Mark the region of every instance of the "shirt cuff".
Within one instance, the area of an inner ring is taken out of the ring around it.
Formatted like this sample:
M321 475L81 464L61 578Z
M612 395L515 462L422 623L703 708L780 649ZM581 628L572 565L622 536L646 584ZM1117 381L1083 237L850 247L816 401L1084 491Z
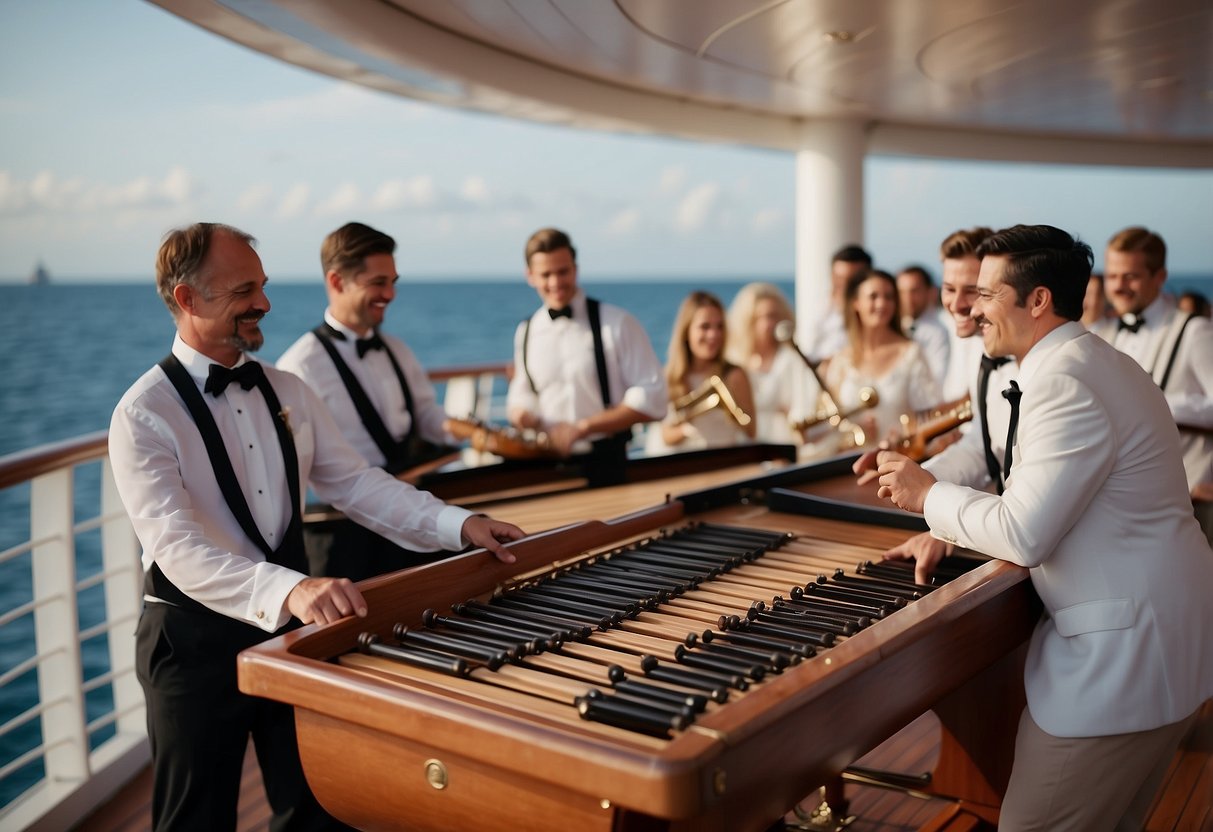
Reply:
M666 410L666 405L664 401L658 408L653 396L648 393L644 387L631 387L626 390L620 403L647 416L652 420L659 420L664 417Z
M465 521L475 513L458 506L449 505L440 511L437 518L437 527L438 541L441 548L450 551L460 551L468 545L463 536L462 529Z
M960 545L955 532L950 526L950 521L955 514L954 507L959 500L959 495L964 489L951 483L938 481L929 490L924 502L923 512L931 534L936 538L949 543Z

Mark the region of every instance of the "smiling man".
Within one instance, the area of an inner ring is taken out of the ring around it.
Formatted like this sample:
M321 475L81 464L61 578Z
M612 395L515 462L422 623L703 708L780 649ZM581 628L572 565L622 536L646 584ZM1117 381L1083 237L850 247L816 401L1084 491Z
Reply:
M1194 713L1213 691L1213 607L1207 603L1208 587L1213 586L1213 556L1193 516L1183 476L1178 438L1162 393L1137 364L1077 323L1092 262L1090 247L1049 226L1018 226L995 233L978 248L981 264L973 313L988 355L1016 357L1019 380L1007 389L1012 409L1005 493L998 495L940 481L902 455L882 450L877 456L881 496L910 511L923 511L931 533L941 539L1026 567L1046 610L1031 639L1024 673L1028 705L1021 717L1012 773L999 824L999 831L1141 829L1153 795Z
M508 388L507 405L510 421L520 427L545 431L560 453L568 457L584 439L590 444L585 468L592 485L607 485L625 479L627 446L633 425L660 419L666 413L668 394L661 366L645 330L636 318L621 308L586 297L578 285L577 255L568 235L551 227L533 233L525 246L526 280L537 293L543 306L517 327L514 342L514 375Z
M1110 239L1105 254L1105 292L1118 317L1103 322L1092 329L1121 351L1132 357L1148 372L1163 391L1180 431L1185 470L1196 513L1209 540L1213 543L1213 502L1208 495L1213 489L1213 322L1178 309L1175 300L1163 291L1167 276L1165 243L1159 235L1143 227L1127 227Z
M427 374L404 341L379 330L395 297L398 275L394 255L396 244L391 236L361 223L351 222L330 233L323 242L320 257L328 303L322 324L296 341L277 361L276 367L301 377L325 402L349 443L371 464L395 474L429 460L457 441L444 431L445 414ZM429 560L434 557L404 551L390 541L344 518L309 525L304 534L311 574L360 580Z
M117 489L141 544L145 603L136 630L136 673L145 695L154 775L152 817L155 830L235 830L242 764L252 735L276 829L314 830L336 828L309 791L299 763L292 708L241 693L237 686L237 653L301 623L327 624L349 615L366 616L366 601L349 579L307 577L302 537L301 487L307 483L324 499L401 545L427 549L485 546L505 562L514 558L501 543L522 537L520 529L442 502L370 466L345 441L321 400L297 377L256 361L247 353L263 344L258 322L269 311L264 270L249 235L225 225L200 223L168 233L158 253L156 283L178 330L169 355L135 382L114 410L109 433L109 456Z

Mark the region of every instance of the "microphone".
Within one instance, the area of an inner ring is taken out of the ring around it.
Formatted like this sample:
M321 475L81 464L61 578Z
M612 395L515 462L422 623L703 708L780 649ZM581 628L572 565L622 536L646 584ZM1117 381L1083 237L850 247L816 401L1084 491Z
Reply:
M800 349L795 340L795 326L791 320L786 319L779 322L776 326L774 332L775 340L780 343L789 345L800 357L805 364L816 374L816 366L804 352Z

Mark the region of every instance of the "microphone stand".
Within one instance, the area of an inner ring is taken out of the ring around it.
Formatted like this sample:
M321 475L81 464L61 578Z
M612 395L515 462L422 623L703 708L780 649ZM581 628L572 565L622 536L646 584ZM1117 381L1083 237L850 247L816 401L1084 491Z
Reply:
M774 335L777 342L789 345L802 360L813 376L819 387L823 393L827 389L818 373L816 364L799 348L794 336L794 326L791 321L783 320L776 326Z

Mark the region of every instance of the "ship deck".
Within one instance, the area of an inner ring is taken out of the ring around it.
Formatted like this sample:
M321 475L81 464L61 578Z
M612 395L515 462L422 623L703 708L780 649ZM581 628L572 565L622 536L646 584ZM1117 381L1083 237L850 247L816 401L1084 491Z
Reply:
M1213 832L1213 701L1205 703L1199 718L1172 761L1163 786L1153 806L1145 832ZM947 801L921 799L897 792L847 783L845 790L854 819L848 832L911 832L922 828L949 808ZM928 712L857 762L865 766L917 774L931 769L937 753L936 719ZM146 832L151 829L151 771L146 769L77 828L91 832ZM259 771L251 747L244 762L237 832L265 832L269 827L269 808L262 789ZM815 807L816 797L810 793L801 806L807 811ZM492 828L491 807L486 807L486 828Z
M553 528L592 516L616 516L659 503L672 494L685 493L737 479L753 477L779 463L759 463L587 491L581 489L544 495L498 495L490 500L464 501L471 507L519 525L530 532ZM1200 718L1175 755L1146 827L1147 832L1213 832L1213 699L1202 708ZM905 832L922 829L950 809L947 801L910 796L905 793L848 783L844 788L854 818L848 832ZM938 754L938 719L929 711L859 760L858 765L916 775L931 770ZM151 829L151 771L147 768L76 828L93 832L143 832ZM237 828L240 832L261 832L268 829L269 811L251 745L244 762ZM814 784L806 784L806 796L800 807L809 812L818 804ZM841 497L853 502L873 499L847 487ZM493 828L491 807L485 806L485 828Z

